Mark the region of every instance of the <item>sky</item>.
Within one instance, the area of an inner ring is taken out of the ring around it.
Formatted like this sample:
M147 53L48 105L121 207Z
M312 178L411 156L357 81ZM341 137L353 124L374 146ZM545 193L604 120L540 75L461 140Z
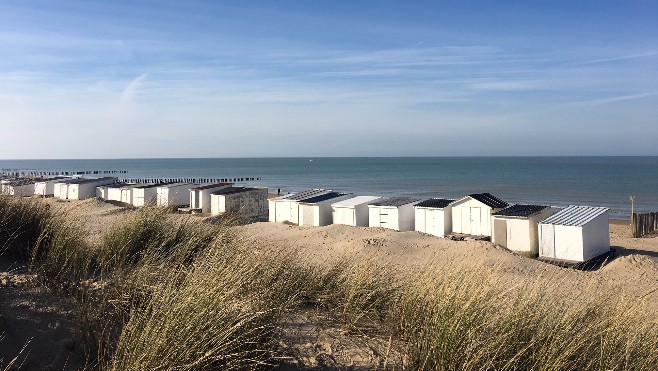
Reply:
M0 159L51 158L419 156L658 155L658 1L596 1L262 1L136 0L132 1L0 0Z

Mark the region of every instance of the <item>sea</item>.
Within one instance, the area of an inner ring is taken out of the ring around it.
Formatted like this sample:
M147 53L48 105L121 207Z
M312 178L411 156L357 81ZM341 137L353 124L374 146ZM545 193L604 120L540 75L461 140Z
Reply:
M270 187L270 193L288 194L312 188L321 188L353 193L357 195L431 197L458 199L468 194L487 192L510 203L538 204L559 207L570 205L604 206L611 208L611 218L625 220L630 219L632 195L635 212L658 212L658 156L636 157L373 157L329 158L325 157L285 158L176 158L144 159L75 159L53 160L0 160L0 170L56 172L123 171L115 176L123 178L153 179L158 178L257 178L257 180L239 183L245 185Z

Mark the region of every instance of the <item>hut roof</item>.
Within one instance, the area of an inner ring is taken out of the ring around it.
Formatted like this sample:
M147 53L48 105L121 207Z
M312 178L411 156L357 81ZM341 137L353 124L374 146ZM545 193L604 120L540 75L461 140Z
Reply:
M160 188L168 188L182 186L188 185L193 186L199 186L199 184L182 182L175 182L173 183L161 183L157 185Z
M312 190L308 190L294 194L290 196L284 196L284 199L288 200L299 201L304 201L307 199L313 198L313 197L332 192L331 190L319 189L310 189Z
M567 207L541 222L543 224L549 224L569 226L582 226L588 223L600 215L608 211L610 208L602 207L581 206L571 205Z
M468 196L492 208L504 208L510 205L508 203L494 196L489 193L480 193L478 194L471 194Z
M116 182L117 178L115 177L103 177L99 178L81 178L73 179L70 181L65 181L66 183L71 184L86 184L100 182L108 180L115 180Z
M213 195L224 195L233 194L251 191L256 189L257 188L243 187L239 186L241 187L229 187L221 189L211 193Z
M528 217L539 213L548 208L548 206L538 205L533 205L515 204L497 212L492 215L497 216L520 217Z
M378 200L382 197L372 196L357 196L355 197L335 202L332 206L343 207L350 207L366 203L370 203L374 201Z
M412 203L419 201L419 199L417 199L409 197L390 197L392 198L384 199L385 200L375 202L370 204L372 206L388 206L397 207Z
M229 186L233 184L234 183L224 182L222 183L217 183L204 185L192 188L190 189L193 190L204 190L221 187L224 186Z
M441 208L441 209L446 207L451 203L455 201L456 200L447 199L435 198L431 198L426 200L425 200L415 205L417 207L437 208Z
M307 203L316 203L336 198L343 196L348 195L347 193L335 192L331 191L333 192L328 192L323 194L308 198L301 200L300 201L300 202Z

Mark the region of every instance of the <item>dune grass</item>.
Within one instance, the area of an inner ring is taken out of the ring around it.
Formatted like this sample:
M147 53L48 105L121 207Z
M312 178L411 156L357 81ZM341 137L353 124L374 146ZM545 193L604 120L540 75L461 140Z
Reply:
M647 318L641 301L629 302L618 296L603 296L590 289L565 296L555 286L560 277L529 277L522 286L509 287L502 274L432 265L418 273L400 272L392 266L359 254L316 266L303 265L294 253L259 246L235 233L229 222L201 223L196 219L174 218L161 208L146 208L128 213L96 243L90 243L78 220L49 211L33 201L0 199L0 230L6 253L31 258L31 268L45 284L78 299L81 328L91 368L116 370L167 369L266 369L280 362L275 345L282 320L293 311L315 311L337 319L347 330L374 337L400 357L390 360L383 354L379 367L415 370L455 369L540 370L596 369L601 370L649 370L658 368L658 324L655 318Z
M10 257L21 260L29 260L33 247L39 238L45 225L52 217L52 212L45 205L34 200L21 198L0 194L0 256Z
M469 271L445 271L441 274L426 273L416 278L405 291L391 318L406 343L407 367L411 369L512 370L524 369L541 370L601 370L654 369L658 363L658 322L645 316L640 303L628 303L617 298L601 296L593 290L580 292L566 298L553 286L559 282L559 276L549 280L528 277L528 282L519 288L509 289L501 279L494 274Z

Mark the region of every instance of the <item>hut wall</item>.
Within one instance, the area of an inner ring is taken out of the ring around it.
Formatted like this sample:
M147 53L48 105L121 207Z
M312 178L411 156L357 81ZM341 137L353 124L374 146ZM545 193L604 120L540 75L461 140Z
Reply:
M608 213L606 212L583 226L583 260L588 260L610 251L610 238Z
M267 188L261 188L257 189L225 195L211 195L211 215L220 215L226 212L231 212L238 213L245 217L257 217L264 216L268 214L267 208L268 204L267 200L268 190Z

